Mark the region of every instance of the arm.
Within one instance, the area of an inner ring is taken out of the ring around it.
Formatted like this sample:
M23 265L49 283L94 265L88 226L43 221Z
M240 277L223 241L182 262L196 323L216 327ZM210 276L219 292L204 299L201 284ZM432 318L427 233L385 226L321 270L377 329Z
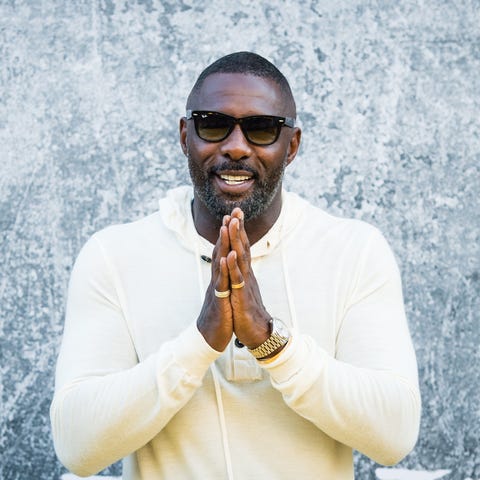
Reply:
M62 462L77 474L89 476L143 446L161 430L178 410L182 408L201 384L204 374L210 365L220 354L206 344L194 323L177 337L163 344L155 353L139 364L129 329L124 317L118 293L118 281L98 240L94 236L84 247L77 260L70 280L64 335L57 365L55 393L51 408L52 432L57 453Z
M415 356L411 342L404 313L399 272L392 254L383 237L375 233L365 251L358 282L338 333L335 359L318 346L311 337L294 332L291 345L272 362L263 366L270 374L273 386L281 392L286 403L301 416L309 420L331 437L367 455L379 463L394 464L403 458L414 446L418 433L420 414L420 403Z
M280 391L287 405L331 437L367 455L379 463L395 464L412 449L418 435L420 408L416 361L404 313L399 272L390 249L382 236L375 231L366 247L360 262L357 284L349 299L349 307L345 314L337 336L335 359L319 347L312 338L294 331L291 343L282 351L274 353L272 361L259 363L269 372L273 386ZM247 346L255 347L269 337L264 324L270 317L263 305L259 288L250 266L249 242L244 228L242 214L235 209L227 222L231 247L227 260L231 284L245 281L245 288L232 291L231 301L235 334Z

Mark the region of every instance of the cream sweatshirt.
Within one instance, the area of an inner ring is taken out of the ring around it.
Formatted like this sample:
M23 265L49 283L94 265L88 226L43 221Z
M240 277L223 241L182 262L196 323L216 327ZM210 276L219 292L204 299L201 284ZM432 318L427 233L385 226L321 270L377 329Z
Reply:
M190 211L192 189L183 187L171 191L160 203L159 211L135 223L113 226L96 233L84 246L75 264L70 281L64 334L57 365L55 395L50 409L55 450L65 466L78 475L88 476L123 458L123 478L127 480L256 479L315 479L344 480L353 478L352 449L357 449L377 462L391 466L412 450L419 432L420 403L415 356L405 318L399 272L390 249L378 230L360 221L340 219L324 213L292 193L283 193L282 213L270 231L251 248L253 268L268 312L292 327L292 342L272 363L257 362L245 348L237 348L232 341L223 354L210 348L195 326L210 276L210 265L200 257L211 255L214 246L196 233Z

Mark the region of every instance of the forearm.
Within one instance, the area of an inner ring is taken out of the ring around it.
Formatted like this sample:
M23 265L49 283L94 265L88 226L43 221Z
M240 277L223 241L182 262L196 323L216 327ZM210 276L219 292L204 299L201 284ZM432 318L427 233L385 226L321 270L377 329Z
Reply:
M413 447L417 437L420 413L420 402L415 374L409 378L388 370L379 370L356 366L336 360L316 345L311 338L304 336L296 336L285 352L273 362L263 366L269 371L273 386L281 392L286 403L297 413L310 421L331 437L365 454L377 462L385 464L394 464L406 455Z
M55 446L59 458L71 470L80 475L90 475L138 449L154 437L169 421L176 412L185 405L199 386L208 367L218 354L205 343L199 332L190 327L175 339L162 345L159 351L134 367L102 376L85 374L72 379L58 386L51 409L52 428ZM69 368L59 358L59 369Z

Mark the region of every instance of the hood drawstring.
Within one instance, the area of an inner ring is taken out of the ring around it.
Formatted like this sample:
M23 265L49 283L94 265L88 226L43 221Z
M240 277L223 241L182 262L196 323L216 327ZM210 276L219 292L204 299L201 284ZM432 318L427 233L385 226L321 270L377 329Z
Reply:
M224 454L228 480L234 480L231 457L226 426L225 416L220 385L218 377L220 377L214 361L210 367L214 384L215 394L218 411L218 415L221 431ZM197 268L200 297L200 304L203 304L204 298L204 285L202 273L201 263L200 261L201 257L199 249L198 240L195 243L195 255Z
M285 285L287 296L287 302L289 307L291 322L292 326L295 331L298 331L298 324L296 311L295 306L293 299L293 295L287 265L285 249L285 242L281 242L280 248L281 248L282 269L283 271Z
M217 406L219 414L219 420L221 429L225 462L227 471L227 475L228 480L234 480L231 458L231 455L228 440L225 417L222 398L220 386L218 378L218 372L215 363L212 363L210 367L214 383Z
M225 462L227 473L227 480L234 480L230 448L228 438L225 415L219 378L220 374L215 362L210 366L214 387L223 446ZM286 238L282 238L282 233L286 235L285 225L285 221L283 218L274 235L276 239L276 243L280 249L282 268L287 301L290 315L291 325L294 331L298 331L298 322L290 279L287 266L286 251ZM191 227L190 248L193 242L193 248L196 261L199 290L199 297L200 305L203 304L205 292L204 281L202 273L202 260L207 262L211 261L209 257L200 254L200 248L198 235L192 223ZM187 219L190 212L191 199L186 191L182 193L187 203ZM264 244L268 246L257 251L257 256L264 256L271 245L268 241ZM184 216L173 215L166 222L169 226L171 222L179 222L178 218L184 220ZM181 237L181 242L188 246L188 242L185 238ZM282 213L287 210L287 205L284 205Z

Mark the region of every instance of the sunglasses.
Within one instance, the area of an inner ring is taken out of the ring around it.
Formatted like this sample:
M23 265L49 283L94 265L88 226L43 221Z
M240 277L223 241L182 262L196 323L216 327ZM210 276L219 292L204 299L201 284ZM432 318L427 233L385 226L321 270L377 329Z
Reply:
M227 138L233 130L236 124L239 125L247 141L254 145L265 146L273 144L278 139L282 126L293 128L295 123L295 119L288 117L282 117L267 115L260 115L237 118L219 112L203 111L197 111L187 110L186 115L187 120L193 119L197 135L203 140L209 142L220 142Z

